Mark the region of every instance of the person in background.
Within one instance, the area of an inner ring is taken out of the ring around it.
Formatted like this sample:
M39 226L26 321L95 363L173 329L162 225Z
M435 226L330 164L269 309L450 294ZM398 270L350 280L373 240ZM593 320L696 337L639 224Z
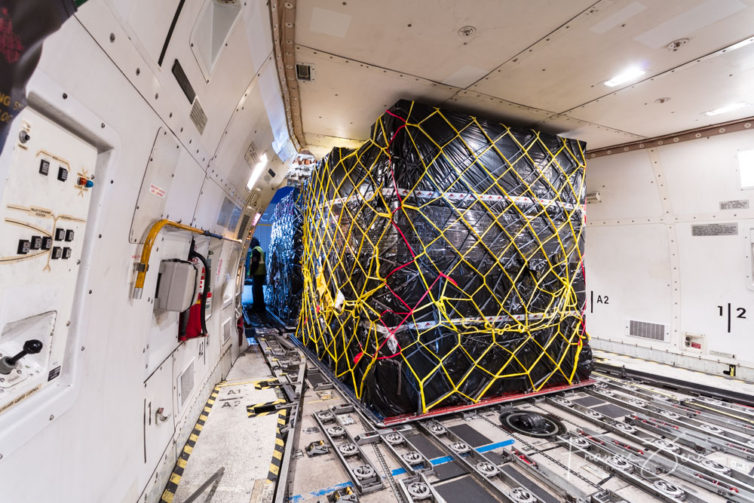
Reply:
M264 314L266 310L264 298L263 287L266 281L266 273L265 254L257 238L252 238L251 245L252 250L249 274L253 280L253 311L260 314Z

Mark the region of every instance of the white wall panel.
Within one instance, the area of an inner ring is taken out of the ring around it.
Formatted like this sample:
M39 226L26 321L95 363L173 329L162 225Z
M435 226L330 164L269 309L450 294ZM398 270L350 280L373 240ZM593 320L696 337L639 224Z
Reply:
M603 201L587 205L587 220L591 223L606 221L616 221L613 223L633 223L662 218L663 212L650 160L646 152L638 151L616 156L608 156L595 161L588 161L586 172L587 192L598 192ZM626 169L626 165L630 165L631 169Z
M135 265L142 249L128 240L138 194L155 137L160 128L168 130L178 138L179 153L175 174L164 206L164 214L188 224L196 216L202 227L213 228L223 201L233 193L245 195L245 177L238 174L224 188L206 179L205 170L223 132L253 75L270 54L268 11L264 1L247 2L227 48L222 50L210 83L200 81L196 92L214 94L204 102L210 120L202 137L188 118L189 105L165 64L161 69L154 60L159 39L149 28L163 25L172 2L130 4L116 0L89 2L45 43L41 62L28 87L30 105L93 144L97 150L97 171L71 325L72 351L68 386L57 390L67 400L38 400L16 406L24 413L11 430L7 413L0 416L0 430L18 432L16 445L3 441L0 445L3 501L157 501L175 460L176 448L184 443L211 387L226 374L238 350L233 330L233 350L221 343L223 323L236 320L234 301L222 306L222 289L229 273L233 279L240 254L232 252L239 246L215 242L212 259L216 299L208 326L210 337L181 344L177 343L177 314L155 320L152 301L160 258L186 257L190 235L168 231L157 240L142 300L131 299ZM166 443L161 435L144 461L144 410L146 397L168 394L175 405L174 379L192 359L195 366L195 386L183 407L175 431ZM188 73L192 72L187 39L202 1L186 0L165 61L180 55ZM253 123L261 136L275 138L268 118L285 116L278 96L276 101L263 97L266 119ZM246 135L250 125L240 121L227 134ZM134 22L152 16L148 26L133 27ZM238 150L227 157L235 158L244 154ZM144 29L150 36L133 36ZM168 377L163 383L159 364ZM210 189L199 195L205 182Z
M587 171L588 192L600 191L602 202L588 206L587 253L587 290L605 289L619 292L621 302L609 307L596 305L588 317L588 327L596 346L638 355L636 345L654 348L652 359L718 373L728 370L728 364L739 364L738 374L752 376L754 341L749 336L754 329L754 272L752 268L752 232L754 221L750 190L740 190L737 151L752 148L754 132L744 131L694 141L599 158L589 161ZM624 325L629 318L666 325L670 344L628 336ZM735 208L721 210L724 201L738 201ZM690 335L700 347L687 347L686 340ZM718 227L701 227L702 235L694 235L693 227L710 225Z
M664 147L657 150L667 184L668 195L674 216L681 221L694 220L702 215L709 215L710 219L719 219L747 217L754 218L754 190L742 190L739 179L737 154L739 150L754 149L754 131L743 131L726 135ZM749 209L720 210L720 201L745 200L749 201Z
M164 211L165 218L185 223L189 223L192 219L199 193L205 177L205 173L198 163L184 150L181 150L175 175L171 185L170 191L166 194L166 200Z
M651 342L637 337L628 336L628 321L633 320L662 324L670 324L672 313L671 266L668 231L664 224L649 225L627 225L591 226L587 229L586 240L587 330L595 338L622 340L632 344L647 344Z
M751 251L748 230L754 226L754 221L739 221L739 234L728 236L692 236L691 223L678 224L678 235L680 255L682 318L680 328L682 332L703 335L710 351L734 356L741 363L754 364L754 340L751 336L754 331L754 294L746 287L750 284L751 260L747 256Z

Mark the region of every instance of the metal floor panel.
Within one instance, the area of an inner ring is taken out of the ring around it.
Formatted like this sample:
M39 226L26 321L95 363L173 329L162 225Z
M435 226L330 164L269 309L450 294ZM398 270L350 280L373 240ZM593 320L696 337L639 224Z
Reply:
M611 418L617 418L632 414L629 410L614 404L605 404L592 409Z
M606 403L602 400L591 396L586 396L584 397L572 399L572 402L582 405L586 407L590 407Z
M450 462L439 465L434 468L435 475L438 479L442 481L451 479L461 475L467 474L469 472L461 466L455 461L450 461Z
M463 476L465 477L435 485L435 490L448 502L498 503L498 500L492 495L478 482L469 476Z
M435 445L424 435L417 433L406 435L406 439L410 442L427 458L431 460L432 459L445 456L445 453Z
M480 433L468 424L461 424L447 428L460 437L465 442L474 448L493 443L490 439Z

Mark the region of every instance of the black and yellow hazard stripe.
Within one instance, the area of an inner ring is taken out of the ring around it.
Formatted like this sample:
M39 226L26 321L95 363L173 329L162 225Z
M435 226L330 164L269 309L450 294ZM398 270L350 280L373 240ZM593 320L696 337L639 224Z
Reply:
M209 412L214 404L219 391L220 385L217 385L213 390L204 407L192 431L177 460L171 475L165 489L162 494L160 503L172 503L174 499L179 484L185 469L186 465L200 434L203 429L208 417Z
M281 404L286 403L285 399L281 398L271 402L265 402L247 406L247 413L249 418L253 417L262 416L273 414L278 412L277 405Z
M268 380L263 380L255 382L255 389L260 390L273 388L283 386L277 379L270 379Z
M280 409L278 412L278 420L276 428L276 435L274 449L270 465L268 476L268 479L271 483L277 481L282 463L283 454L285 446L285 443L283 435L283 429L287 423L288 417L288 409Z

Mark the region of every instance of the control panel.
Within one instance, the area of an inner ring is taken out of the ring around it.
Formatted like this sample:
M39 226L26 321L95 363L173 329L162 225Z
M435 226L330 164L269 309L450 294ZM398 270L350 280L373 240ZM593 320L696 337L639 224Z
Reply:
M0 305L0 413L59 378L64 367L70 323L91 196L95 183L96 148L49 119L27 107L17 118L18 134L8 137L5 149L12 150L9 165L2 167L0 210Z

